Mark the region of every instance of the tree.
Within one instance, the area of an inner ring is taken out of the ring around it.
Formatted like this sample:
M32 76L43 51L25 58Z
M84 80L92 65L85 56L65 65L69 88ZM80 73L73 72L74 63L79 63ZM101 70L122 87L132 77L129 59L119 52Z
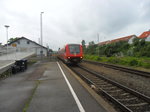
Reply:
M8 43L10 43L20 38L15 37L17 38L10 38L8 41Z
M134 38L133 41L133 45L136 46L139 44L139 40L141 39L137 38Z
M140 41L140 45L143 46L145 45L145 39L143 39Z
M95 41L91 41L90 43L89 41L89 46L92 45L96 44L93 42Z
M97 46L98 45L94 44L94 41L90 41L92 42L89 42L89 45L87 49L86 48L86 53L89 54L95 55L96 54L96 50Z
M82 43L83 51L85 54L86 47L85 43L86 45L85 40L82 40L81 45Z
M81 46L85 46L86 42L85 44L85 40L82 40L81 44L83 45Z
M53 52L53 50L51 49L49 49L49 52Z

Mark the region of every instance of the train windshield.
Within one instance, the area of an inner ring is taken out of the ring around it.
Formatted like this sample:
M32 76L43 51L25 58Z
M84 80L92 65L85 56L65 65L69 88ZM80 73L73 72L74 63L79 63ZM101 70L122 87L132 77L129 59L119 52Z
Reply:
M76 54L80 53L80 46L78 45L69 45L69 49L71 54Z

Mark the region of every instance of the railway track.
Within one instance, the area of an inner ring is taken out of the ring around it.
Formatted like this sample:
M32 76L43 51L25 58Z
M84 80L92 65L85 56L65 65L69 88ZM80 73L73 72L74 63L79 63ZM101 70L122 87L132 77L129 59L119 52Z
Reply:
M122 85L99 74L81 66L77 66L75 67L70 67L72 71L73 71L77 74L90 85L92 85L96 90L98 94L102 94L104 96L109 100L114 103L116 107L118 107L124 112L150 112L150 97L144 95L129 88Z
M114 69L126 72L137 75L144 76L145 77L150 78L150 72L147 72L133 69L125 67L118 66L110 64L103 63L91 61L85 60L82 62L85 62L93 64L100 65L105 67Z

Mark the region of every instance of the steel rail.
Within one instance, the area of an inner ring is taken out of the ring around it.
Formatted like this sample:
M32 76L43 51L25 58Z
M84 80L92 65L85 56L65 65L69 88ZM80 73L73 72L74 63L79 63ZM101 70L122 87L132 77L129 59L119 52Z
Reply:
M132 112L132 111L121 103L111 96L105 91L100 88L97 87L95 83L94 83L89 79L85 77L85 76L71 68L70 68L73 72L77 74L86 82L90 85L95 85L95 87L99 89L97 90L98 94L102 94L112 101L114 103L120 106L118 107L121 108L123 110L125 111L123 112ZM99 91L100 91L101 92L99 92Z
M149 78L150 78L150 72L140 71L142 70L137 70L125 67L117 66L118 65L109 64L98 62L86 60L83 60L83 62L92 63L93 64L100 65L105 67L114 69L126 72L138 75L143 76Z
M100 94L103 94L107 98L117 105L117 107L118 105L120 109L125 112L134 112L134 111L130 109L130 108L126 106L114 97L112 96L106 91L101 88L95 83L90 79L85 76L78 71L77 71L72 67L70 67L72 71L73 71L77 74L90 85L94 85L97 89L98 87L98 91L96 91ZM131 94L137 97L138 98L142 99L143 100L149 104L150 104L150 97L144 95L138 92L133 90L118 83L103 76L98 73L92 71L87 69L88 68L84 68L80 66L79 67L79 68L97 77L98 78L99 78L108 82L108 83L112 83L111 84L116 86L121 89L129 93L130 94Z
M98 76L96 77L102 78L102 79L107 81L112 84L118 86L118 87L123 89L137 96L137 97L141 97L142 99L148 101L146 102L150 103L150 97L147 96L136 91L125 86L121 84L119 84L119 83L107 78L102 75L100 75L100 74L93 71L88 70L88 69L81 66L78 66L81 68L87 71L88 72L90 72L92 74Z

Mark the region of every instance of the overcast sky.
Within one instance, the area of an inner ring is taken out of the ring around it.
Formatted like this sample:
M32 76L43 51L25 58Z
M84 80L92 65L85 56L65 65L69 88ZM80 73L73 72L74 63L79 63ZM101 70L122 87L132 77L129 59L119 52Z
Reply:
M6 42L6 29L3 25L9 25L9 38L15 37L19 37L23 36L34 41L38 42L40 35L40 12L44 11L43 18L43 39L44 45L49 45L51 49L57 50L60 46L60 48L67 43L80 43L84 39L87 43L91 41L98 42L97 33L99 33L99 42L104 41L129 35L136 34L138 37L141 33L150 29L150 0L0 0L0 40L4 45Z

